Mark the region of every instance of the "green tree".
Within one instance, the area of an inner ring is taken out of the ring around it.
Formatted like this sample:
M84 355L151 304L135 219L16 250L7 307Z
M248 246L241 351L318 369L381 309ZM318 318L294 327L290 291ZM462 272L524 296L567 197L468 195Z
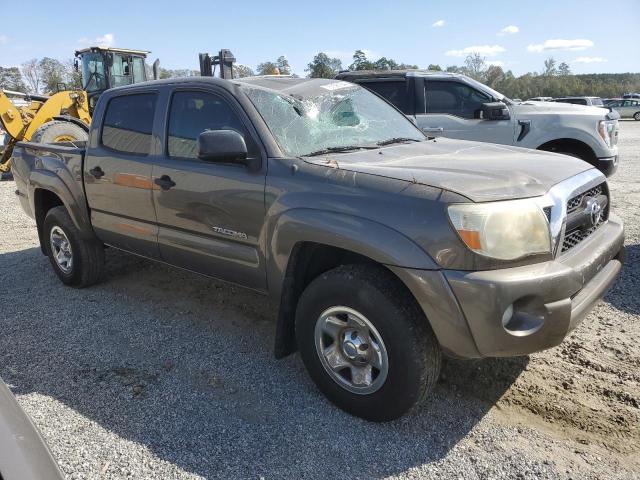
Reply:
M288 61L285 56L281 56L275 61L276 65L279 70L279 74L282 75L291 75L292 73L291 68Z
M260 75L272 75L276 73L277 65L273 62L268 61L266 62L260 63L257 67L257 74Z
M13 91L26 92L28 87L24 83L19 67L0 67L0 89L13 90Z
M68 80L67 72L63 63L56 59L45 57L38 62L38 67L42 81L44 91L48 93L54 93L58 91L59 87L62 87L62 84L66 84Z
M571 74L570 67L566 62L561 62L558 67L558 71L559 75L564 76L570 75Z
M361 50L356 50L353 56L353 63L349 66L349 70L374 70L374 63L368 60L365 53Z
M311 63L309 63L305 71L309 73L309 78L334 78L337 73L342 69L342 62L337 58L331 58L323 52L321 52L315 55Z
M433 71L442 71L442 69L440 65L436 64L429 64L428 69L428 70Z
M544 61L544 70L543 75L548 76L550 76L557 75L558 71L556 67L557 62L556 61L553 57L550 57Z

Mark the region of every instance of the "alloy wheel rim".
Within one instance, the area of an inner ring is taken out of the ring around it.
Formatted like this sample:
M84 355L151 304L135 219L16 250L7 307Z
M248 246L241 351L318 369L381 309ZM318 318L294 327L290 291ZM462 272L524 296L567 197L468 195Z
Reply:
M388 373L388 354L381 336L373 324L361 313L351 308L343 306L334 306L322 312L316 322L315 331L315 344L317 353L324 368L332 379L342 387L353 393L365 395L377 391L385 383Z
M53 258L60 270L67 274L71 272L73 267L73 256L70 242L64 231L58 226L54 226L50 232L50 241Z

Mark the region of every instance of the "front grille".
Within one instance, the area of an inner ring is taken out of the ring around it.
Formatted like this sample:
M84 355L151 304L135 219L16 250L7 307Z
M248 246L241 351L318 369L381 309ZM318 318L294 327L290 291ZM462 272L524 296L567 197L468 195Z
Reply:
M608 193L605 182L570 198L567 202L567 213L568 223L576 219L583 224L566 231L562 243L561 253L563 253L571 249L587 238L603 224L607 221L609 208L608 201ZM587 228L584 225L580 220L580 210L586 208L589 200L602 195L607 196L607 204L602 211L602 215L598 223Z
M588 237L600 227L606 220L603 219L596 225L587 230L583 230L577 229L567 233L565 235L562 246L562 252L565 252L569 250L580 243L580 242Z
M568 200L567 205L567 214L574 212L582 204L582 200L586 197L596 197L599 195L603 194L604 184L601 184L595 187L594 187L587 191L577 195Z

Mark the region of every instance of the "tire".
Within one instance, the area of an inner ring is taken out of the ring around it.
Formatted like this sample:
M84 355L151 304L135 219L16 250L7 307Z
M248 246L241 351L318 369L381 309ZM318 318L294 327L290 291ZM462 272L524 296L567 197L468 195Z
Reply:
M640 121L640 112L636 112L633 116L634 120L639 121Z
M98 240L87 240L83 239L64 206L59 206L51 209L47 212L43 225L43 241L46 253L56 274L65 285L81 288L95 284L102 279L104 271L104 246ZM61 249L63 254L59 256L63 261L56 260L56 255ZM68 257L71 261L64 262L64 257Z
M51 121L44 124L37 129L31 137L31 141L37 143L53 143L65 141L73 142L76 141L88 141L88 133L82 128L74 123L67 121Z
M441 356L440 347L426 319L413 299L391 272L380 266L372 265L346 265L331 270L314 279L303 292L297 305L295 325L297 343L303 361L311 377L318 387L334 404L353 415L376 422L389 421L398 418L422 402L433 388L440 372ZM332 363L350 362L346 355L354 352L353 345L361 344L361 335L351 336L349 324L334 336L339 340L332 341L328 334L316 334L326 324L324 319L338 318L340 322L331 319L332 330L336 322L342 326L345 321L353 321L353 311L356 320L368 322L373 328L365 327L363 336L369 348L355 347L355 352L371 352L372 357L385 352L387 363L379 362L383 368L371 367L371 386L354 385L357 378L365 378L353 373L360 363L351 363L338 373L330 373L329 361L320 352L342 347L342 359Z

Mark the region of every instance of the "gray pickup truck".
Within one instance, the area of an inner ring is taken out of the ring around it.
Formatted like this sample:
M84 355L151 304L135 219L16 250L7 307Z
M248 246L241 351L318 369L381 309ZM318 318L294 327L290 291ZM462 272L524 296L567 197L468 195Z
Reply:
M360 86L343 81L278 77L257 77L239 80L196 78L151 82L109 90L98 101L86 145L20 143L15 150L13 168L19 199L25 211L36 220L41 246L61 281L76 288L90 285L103 278L105 245L270 294L279 304L274 353L279 358L298 350L314 382L338 406L356 415L378 422L397 418L424 399L437 380L442 353L462 358L523 355L558 345L614 282L620 270L623 250L623 224L611 210L606 176L583 160L509 146L427 137L396 108Z

